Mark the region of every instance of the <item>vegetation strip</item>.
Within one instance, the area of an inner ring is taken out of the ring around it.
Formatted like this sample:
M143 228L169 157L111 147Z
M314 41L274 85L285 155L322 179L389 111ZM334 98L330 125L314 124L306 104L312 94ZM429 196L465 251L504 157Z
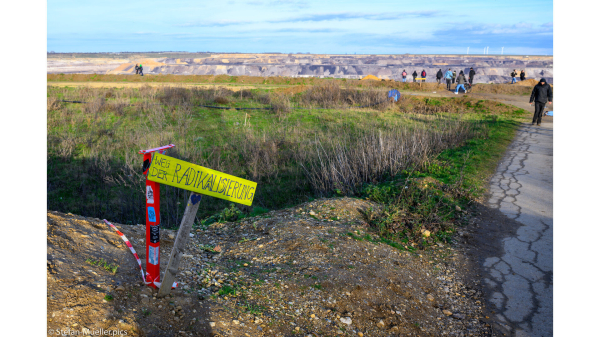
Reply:
M263 213L267 210L288 207L317 197L343 195L366 196L363 185L379 185L407 172L423 171L424 166L434 171L435 156L472 141L484 141L505 121L516 119L526 112L503 104L461 96L457 98L442 98L408 97L394 104L386 101L375 110L355 111L335 108L385 99L385 92L374 89L356 90L339 86L340 81L330 81L320 87L314 86L301 92L284 93L260 90L234 92L224 89L150 88L101 89L48 87L48 205L52 209L94 216L109 217L123 223L136 224L143 216L143 182L136 159L128 151L169 142L179 145L172 156L260 183L253 207L236 208L235 216L221 216L228 203L217 201L206 202L197 221L223 221ZM188 193L169 188L161 192L166 196L162 209L163 224L168 227L177 226ZM256 107L263 104L273 104L277 109L246 114L228 110L214 111L192 106L204 102L240 107ZM294 104L330 109L317 111L291 110ZM82 105L64 103L59 100L85 101L102 96L104 101L93 100ZM423 146L421 150L415 151L412 144Z

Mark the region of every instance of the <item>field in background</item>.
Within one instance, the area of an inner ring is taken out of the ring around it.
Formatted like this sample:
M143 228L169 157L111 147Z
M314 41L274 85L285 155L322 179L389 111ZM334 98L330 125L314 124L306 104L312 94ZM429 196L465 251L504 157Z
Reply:
M254 89L235 92L224 88L143 87L127 88L48 87L48 208L130 224L143 223L145 204L139 150L172 143L178 145L168 155L258 182L258 187L253 207L240 206L228 208L230 204L219 199L205 198L198 214L198 224L214 221L226 221L294 205L323 196L352 196L367 197L406 212L379 213L374 211L367 216L370 224L380 230L383 237L397 234L399 224L408 225L400 232L414 234L427 221L438 224L454 220L454 205L463 205L480 190L480 183L503 151L523 110L492 101L479 100L464 96L457 98L432 98L408 96L396 103L388 102L386 92L376 86L358 87L339 81L323 80L311 86L272 90ZM187 199L187 192L164 185L161 190L161 221L165 227L177 227ZM219 110L198 107L199 104L252 108L274 107L274 110ZM416 181L426 176L434 177L436 190L424 194ZM444 236L448 227L429 227ZM64 103L63 99L89 102L85 104ZM356 106L384 102L365 109ZM397 204L399 197L413 204Z
M279 87L283 88L293 86L303 87L315 85L319 86L334 81L342 86L363 89L377 89L384 90L397 89L402 91L419 92L445 91L445 84L429 83L398 82L389 80L381 81L371 81L348 79L319 78L315 77L306 78L292 77L270 77L215 75L147 75L143 76L127 75L75 74L47 74L48 84L59 83L63 86L70 82L76 85L83 82L98 83L138 83L158 84L213 85L219 85L235 87L241 86L257 88L263 86L270 89ZM472 93L486 93L516 95L530 95L533 86L502 84L474 84Z

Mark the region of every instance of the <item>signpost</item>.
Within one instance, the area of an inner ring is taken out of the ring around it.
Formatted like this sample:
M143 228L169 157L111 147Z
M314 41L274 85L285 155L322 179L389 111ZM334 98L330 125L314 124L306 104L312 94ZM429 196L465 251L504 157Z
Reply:
M164 184L192 191L185 210L181 225L178 231L166 271L158 293L158 298L168 295L178 269L179 262L191 230L202 194L250 206L253 201L257 184L247 180L171 157L153 149L153 154L146 171L148 181L157 185ZM158 202L154 193L154 203Z
M146 283L155 288L158 288L153 282L160 282L160 232L159 228L160 220L160 186L158 183L151 181L146 178L145 197L146 195L146 276ZM143 174L147 176L152 160L152 154L155 152L163 154L168 149L176 146L171 144L162 147L146 150L139 151L139 154L143 154Z

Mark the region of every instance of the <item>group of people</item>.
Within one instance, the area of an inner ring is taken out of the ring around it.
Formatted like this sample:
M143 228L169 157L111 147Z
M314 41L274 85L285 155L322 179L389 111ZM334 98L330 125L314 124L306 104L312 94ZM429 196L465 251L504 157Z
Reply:
M526 78L526 74L524 70L520 70L520 73L517 72L515 68L511 74L512 81L511 79L511 84L516 83L516 79L517 75L519 76L521 81L524 81Z
M143 69L142 64L137 65L137 64L135 65L136 75L139 74L142 76L143 76Z
M530 97L530 105L535 104L535 112L533 118L532 125L536 124L540 125L546 104L552 104L553 94L551 86L546 81L544 77L539 82L534 88ZM464 72L461 70L457 76L456 70L449 69L443 74L440 68L436 74L437 83L440 84L443 77L445 78L448 91L451 90L451 84L457 83L455 94L458 94L460 87L466 92L465 85L467 82ZM515 69L511 74L512 79L511 83L515 83L517 74L522 82L526 79L526 74L524 70L521 70L519 75ZM472 85L474 76L476 74L472 67L468 73L468 83ZM402 77L403 82L406 82L407 72L403 69ZM427 74L424 68L421 73L421 77L424 81L427 75ZM415 69L412 75L413 77L413 82L415 82L418 75Z
M464 72L461 70L457 76L456 70L452 71L449 67L445 74L444 74L440 68L436 74L436 80L438 84L441 84L442 79L445 78L448 91L451 90L451 84L457 83L455 94L458 94L458 91L461 87L466 93L466 90L464 86L467 82ZM472 85L474 77L476 73L471 66L468 74L468 83ZM425 81L427 74L424 68L421 72L421 80ZM406 83L407 73L405 68L402 73L402 81ZM417 81L417 71L415 70L412 75L413 79L413 83Z

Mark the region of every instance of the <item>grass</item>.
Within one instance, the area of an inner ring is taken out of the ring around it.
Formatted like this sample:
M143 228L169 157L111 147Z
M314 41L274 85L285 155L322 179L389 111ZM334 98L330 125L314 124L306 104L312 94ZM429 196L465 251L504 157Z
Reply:
M413 251L417 248L421 249L439 242L449 243L453 234L457 227L464 225L464 211L476 199L483 196L489 178L494 172L496 166L513 138L519 124L518 120L495 115L486 117L481 120L486 126L486 136L466 140L464 145L444 150L418 170L405 170L399 175L385 182L366 186L363 191L364 196L381 204L381 208L377 210L371 208L363 214L373 232L377 233L378 237L373 239L369 234L360 235L349 232L348 235L355 239L386 243L401 250Z
M88 264L101 267L107 271L112 272L110 273L116 274L117 271L119 266L118 265L113 263L109 263L102 258L96 260L93 258L87 258L86 261Z
M211 75L166 75L162 74L147 76L121 75L86 74L47 74L47 82L98 82L117 83L121 82L136 83L158 83L191 84L238 86L250 86L258 88L277 88L282 91L289 91L304 90L311 86L325 86L331 83L343 84L348 87L363 89L373 88L383 90L397 89L401 91L426 92L445 90L445 84L440 84L427 82L421 85L410 82L374 81L362 81L355 79L309 78L271 77L247 76ZM532 87L506 84L492 84L478 83L473 86L472 93L486 93L516 95L523 96L531 93Z
M385 104L374 109L343 109L377 99L381 93L378 88L363 88L361 93L348 86L337 87L333 81L322 87L317 85L309 92L276 92L257 89L234 93L226 89L162 88L141 87L136 89L48 88L48 208L54 210L110 219L127 224L143 223L145 217L144 178L140 173L141 157L137 150L173 143L177 146L167 151L168 155L257 182L259 186L252 207L241 206L213 198L205 198L199 211L197 227L204 228L214 222L236 221L324 196L343 195L365 196L383 193L387 182L405 178L407 171L414 177L432 176L446 184L453 184L453 177L463 171L463 184L477 186L477 175L503 150L491 144L511 138L507 127L524 112L520 109L490 101L471 99L467 97L430 99L413 95L395 104ZM167 186L161 186L161 224L172 228L178 226L189 192ZM218 104L226 101L228 106L243 107L279 106L278 111L257 110L247 114L241 111L205 109L193 105L203 103ZM83 105L59 102L61 99L91 102ZM323 110L288 109L292 107L331 107ZM463 166L466 156L470 162Z

